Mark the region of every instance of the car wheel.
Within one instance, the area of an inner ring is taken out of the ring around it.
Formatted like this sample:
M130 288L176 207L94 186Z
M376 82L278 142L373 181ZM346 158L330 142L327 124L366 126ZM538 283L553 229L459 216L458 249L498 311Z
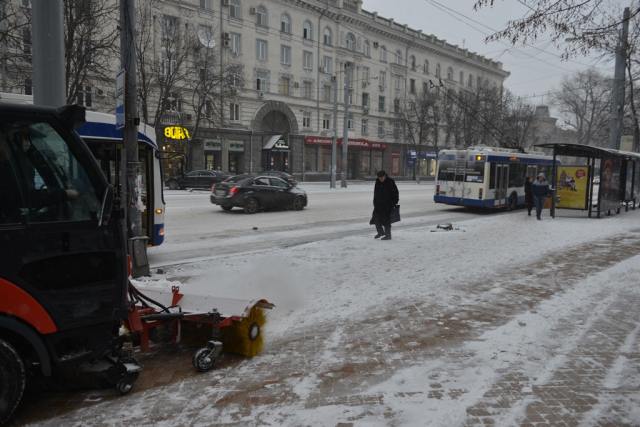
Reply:
M305 206L305 202L303 197L302 196L298 196L294 198L293 206L294 210L298 211L302 210Z
M248 214L253 214L257 212L259 208L259 204L257 200L254 198L250 198L246 203L244 208L244 212Z
M230 205L221 205L221 208L226 211L230 211L233 207Z
M17 351L7 342L0 340L0 425L3 425L13 413L21 399L25 386L26 381L24 365Z
M177 181L171 181L169 184L169 188L172 190L179 190L180 188L180 187Z

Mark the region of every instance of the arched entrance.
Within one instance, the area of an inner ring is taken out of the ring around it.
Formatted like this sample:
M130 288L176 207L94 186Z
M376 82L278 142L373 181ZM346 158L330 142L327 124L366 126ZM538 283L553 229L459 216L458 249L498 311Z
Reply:
M262 146L261 165L264 170L275 170L292 173L292 162L291 135L298 134L298 127L295 116L289 107L285 104L281 102L269 101L262 106L258 111L255 117L253 125L254 131L260 132L262 136Z

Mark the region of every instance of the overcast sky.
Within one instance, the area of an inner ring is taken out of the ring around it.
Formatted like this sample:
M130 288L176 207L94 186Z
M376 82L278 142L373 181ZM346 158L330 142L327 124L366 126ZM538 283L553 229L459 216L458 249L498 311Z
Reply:
M491 33L505 28L508 20L522 18L528 9L516 0L495 0L494 8L483 8L479 11L473 11L474 0L364 0L363 9L394 20L417 30L422 29L424 34L432 34L450 43L459 45L503 63L503 68L512 74L505 80L505 87L520 96L528 98L536 104L547 103L548 99L547 93L558 89L563 76L570 76L576 71L593 66L604 74L613 76L614 62L598 61L596 55L590 58L578 57L568 61L563 61L559 58L565 47L552 45L549 38L543 39L531 46L511 46L506 42L485 43L484 38Z

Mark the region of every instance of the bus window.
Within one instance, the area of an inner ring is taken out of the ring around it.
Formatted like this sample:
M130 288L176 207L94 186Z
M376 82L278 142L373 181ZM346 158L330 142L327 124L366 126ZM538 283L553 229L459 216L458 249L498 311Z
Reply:
M491 164L490 162L490 174L489 185L489 189L495 189L495 184L496 186L495 180L496 164L492 162Z
M439 159L438 162L439 171L437 179L441 181L454 181L455 169L455 160Z
M518 163L513 163L509 165L509 188L518 188L524 186L525 176L523 172L525 168L525 165Z

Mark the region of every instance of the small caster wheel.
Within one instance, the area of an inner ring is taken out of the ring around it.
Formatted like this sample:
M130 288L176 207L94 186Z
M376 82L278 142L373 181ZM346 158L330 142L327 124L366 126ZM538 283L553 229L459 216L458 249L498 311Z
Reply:
M132 389L132 384L127 384L124 379L122 379L117 383L116 388L116 390L119 395L125 395L129 393Z
M198 372L205 372L209 370L213 367L215 359L214 357L211 357L212 350L208 348L202 348L197 350L192 359L192 363Z

